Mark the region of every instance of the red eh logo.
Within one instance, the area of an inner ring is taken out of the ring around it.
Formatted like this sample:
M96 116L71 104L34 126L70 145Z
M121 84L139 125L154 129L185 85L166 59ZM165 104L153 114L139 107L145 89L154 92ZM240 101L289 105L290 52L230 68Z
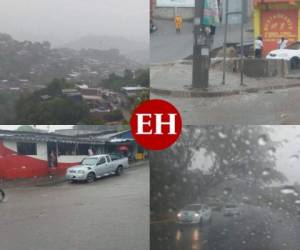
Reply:
M157 99L153 99L144 102L135 109L130 122L131 126L132 133L136 141L142 146L146 149L153 150L161 150L165 149L169 147L176 141L179 136L181 132L182 126L182 122L181 117L179 113L175 107L171 104L165 101Z

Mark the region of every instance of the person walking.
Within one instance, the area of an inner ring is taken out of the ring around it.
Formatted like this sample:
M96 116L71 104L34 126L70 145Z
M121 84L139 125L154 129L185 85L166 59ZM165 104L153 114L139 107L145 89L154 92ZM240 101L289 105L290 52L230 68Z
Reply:
M90 156L94 155L92 148L89 148L88 151L88 155Z
M287 41L284 37L280 37L282 38L278 41L278 48L281 49L285 49L287 47L288 39Z
M183 26L183 21L181 16L177 15L176 14L174 21L175 23L176 33L180 33Z
M261 58L262 54L263 46L263 40L261 36L258 36L254 43L255 54L255 58Z

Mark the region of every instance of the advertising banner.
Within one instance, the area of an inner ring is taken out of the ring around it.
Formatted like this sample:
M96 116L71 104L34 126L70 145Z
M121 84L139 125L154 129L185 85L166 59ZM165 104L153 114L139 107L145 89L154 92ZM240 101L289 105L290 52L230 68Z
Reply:
M218 1L216 0L205 0L204 14L204 18L203 23L206 25L216 26L219 22L219 17L220 19L219 12Z
M262 34L264 45L264 54L268 53L269 51L277 48L278 47L277 43L280 38L283 37L288 40L288 44L292 42L297 41L298 35L297 23L298 21L298 11L295 9L288 10L280 10L264 11L262 12L261 27Z

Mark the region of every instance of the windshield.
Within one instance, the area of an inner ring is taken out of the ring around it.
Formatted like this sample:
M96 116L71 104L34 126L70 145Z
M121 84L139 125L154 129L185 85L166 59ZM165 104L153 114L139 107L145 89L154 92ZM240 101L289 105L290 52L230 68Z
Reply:
M186 210L197 211L201 210L202 206L200 205L190 205L186 206L183 210Z
M293 43L289 45L288 44L287 49L294 50L299 50L300 48L300 43Z
M168 249L183 250L187 249L204 250L272 250L299 249L300 241L300 126L185 126L182 131L180 138L173 146L166 150L157 152L151 152L151 229L151 249L162 250ZM184 216L177 212L183 207L186 209L201 208L193 205L199 201L207 207L199 217Z
M82 160L81 165L96 165L98 158L97 157L93 157L91 158L86 158Z

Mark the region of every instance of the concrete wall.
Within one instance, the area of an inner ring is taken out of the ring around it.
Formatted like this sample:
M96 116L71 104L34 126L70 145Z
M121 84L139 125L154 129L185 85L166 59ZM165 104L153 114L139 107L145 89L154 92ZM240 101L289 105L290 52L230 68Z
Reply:
M154 18L167 19L173 19L176 13L176 12L180 15L181 15L184 20L192 20L194 16L194 8L178 8L162 7L157 7L153 10L153 14Z
M288 62L287 62L283 60L276 60L256 59L246 59L244 62L244 72L246 76L253 77L286 77L289 71L289 67Z
M244 74L249 77L255 77L253 78L262 77L286 77L289 73L289 63L283 60L268 60L264 59L244 58ZM227 58L226 63L226 71L240 73L240 58ZM222 70L223 66L222 58L218 57L219 58L212 58L211 63L211 67L217 69Z

